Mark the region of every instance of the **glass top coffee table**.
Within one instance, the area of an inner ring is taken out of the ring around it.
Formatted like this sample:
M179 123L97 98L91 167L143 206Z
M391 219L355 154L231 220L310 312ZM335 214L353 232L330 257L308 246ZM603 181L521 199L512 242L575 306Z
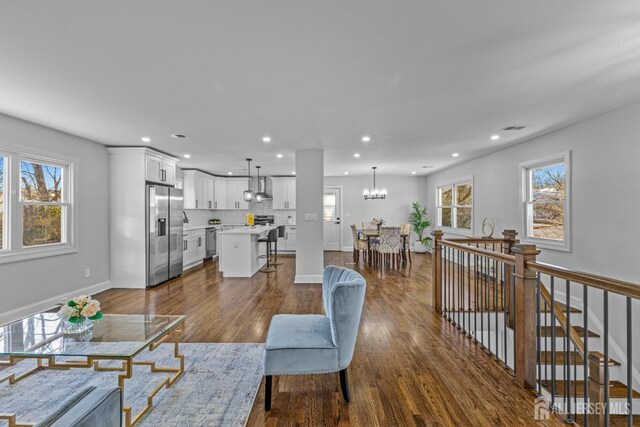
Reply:
M13 373L3 378L0 370L0 383L6 381L13 384L40 370L49 369L92 368L98 371L119 371L118 384L124 390L125 381L133 376L133 365L148 365L152 372L165 372L170 374L148 395L147 404L138 414L132 416L131 406L123 407L125 426L134 426L152 406L153 398L162 387L170 387L184 371L184 357L179 351L179 337L182 331L185 316L169 315L125 315L105 314L102 319L94 322L84 332L65 332L64 323L55 313L41 313L0 327L0 357L5 356L8 360L0 361L0 367L13 366L24 358L33 358L38 360L36 366L20 375ZM145 350L153 351L159 344L171 341L174 346L174 356L179 362L179 367L158 367L155 362L134 360L134 358ZM121 366L99 366L102 360L115 360L121 362Z

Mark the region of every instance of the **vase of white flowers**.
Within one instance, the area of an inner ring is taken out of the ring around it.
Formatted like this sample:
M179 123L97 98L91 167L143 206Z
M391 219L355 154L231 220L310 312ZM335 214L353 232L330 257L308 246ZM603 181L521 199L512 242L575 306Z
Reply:
M93 325L93 321L101 319L104 315L100 310L100 305L99 301L92 299L90 296L82 295L75 298L65 301L58 312L58 316L62 319L64 332L76 334L84 332L90 329Z

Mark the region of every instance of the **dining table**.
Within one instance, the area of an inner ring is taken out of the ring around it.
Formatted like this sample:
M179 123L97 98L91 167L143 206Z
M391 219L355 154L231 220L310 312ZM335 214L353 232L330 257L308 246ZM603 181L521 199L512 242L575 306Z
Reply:
M367 240L368 249L368 253L371 254L371 240L380 237L380 231L377 229L357 229L357 234L364 236ZM406 233L401 233L402 243L403 247L402 250L402 261L405 265L407 261L406 253L406 249L407 239L410 235ZM372 257L368 255L369 264L372 264Z

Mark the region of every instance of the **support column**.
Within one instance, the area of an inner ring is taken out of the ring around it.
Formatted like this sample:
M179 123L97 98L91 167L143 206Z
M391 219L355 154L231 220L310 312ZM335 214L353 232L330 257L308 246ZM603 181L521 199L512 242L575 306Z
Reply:
M323 235L323 222L322 218L323 204L324 181L323 150L316 149L296 150L296 225L297 231L296 254L296 268L295 283L321 283L324 266Z

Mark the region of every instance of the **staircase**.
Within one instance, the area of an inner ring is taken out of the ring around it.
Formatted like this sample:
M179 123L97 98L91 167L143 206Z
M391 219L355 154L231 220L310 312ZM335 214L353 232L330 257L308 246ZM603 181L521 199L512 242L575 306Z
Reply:
M585 330L583 326L572 325L584 325L584 314L580 308L570 306L568 312L570 317L567 322L567 305L554 301L556 310L551 310L551 295L542 283L540 289L541 298L539 334L538 340L539 344L538 391L553 405L565 412L568 408L571 413L570 419L579 424L584 424L585 398L589 396L585 372L589 377L590 360L598 360L603 367L606 359L603 350L604 345L601 335L591 330L587 330L587 346L584 340ZM633 400L633 425L640 425L640 392L630 389L626 383L626 368L616 359L608 357L609 381L610 425L628 425L627 416L616 414L625 410L629 391ZM584 352L587 347L589 357L585 363ZM569 338L567 342L567 330L569 330Z

